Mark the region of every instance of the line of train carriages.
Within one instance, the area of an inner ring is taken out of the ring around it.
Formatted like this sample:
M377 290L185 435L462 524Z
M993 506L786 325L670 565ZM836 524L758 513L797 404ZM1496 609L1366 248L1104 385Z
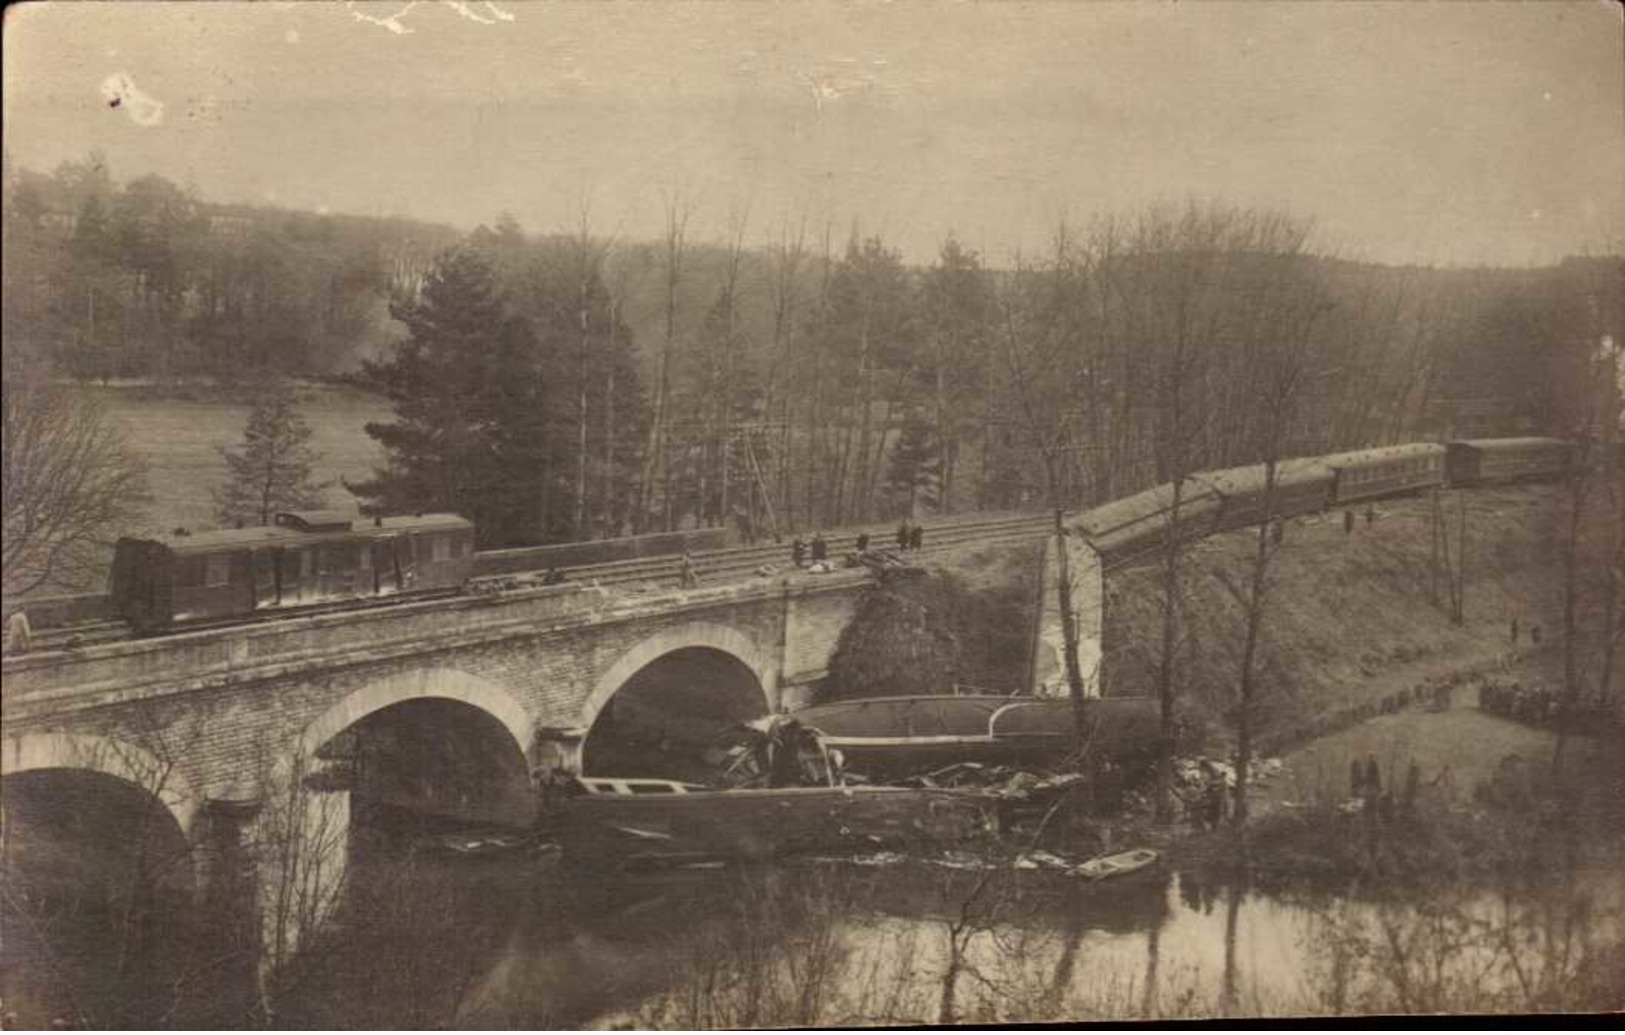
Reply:
M272 526L120 539L116 546L110 590L114 612L139 636L264 615L291 614L373 599L458 593L477 579L724 548L729 544L726 530L707 529L511 550L475 551L475 526L455 514L431 514L356 520L337 512L277 513ZM1519 438L1399 445L1282 462L1272 514L1284 518L1445 485L1468 486L1561 476L1573 461L1572 445L1553 438ZM1189 475L1181 494L1176 534L1184 541L1258 523L1263 513L1264 467L1254 466ZM1165 543L1173 486L1163 485L1086 511L1075 524L1110 568L1154 553Z
M1553 438L1524 437L1402 444L1279 462L1270 512L1272 519L1284 519L1442 487L1472 487L1557 478L1569 472L1575 456L1573 443ZM1191 474L1183 480L1172 534L1183 543L1219 532L1255 526L1263 519L1267 479L1265 464ZM1087 540L1107 570L1159 553L1168 541L1170 516L1174 509L1173 483L1167 483L1086 511L1073 526Z

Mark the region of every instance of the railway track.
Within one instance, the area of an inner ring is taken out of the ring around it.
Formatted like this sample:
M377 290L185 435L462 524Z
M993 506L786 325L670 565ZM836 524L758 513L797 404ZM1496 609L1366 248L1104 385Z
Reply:
M979 517L941 523L927 528L920 553L929 556L972 543L995 545L1037 539L1046 533L1053 519L1042 515L1017 514ZM701 585L720 584L751 576L768 566L778 575L792 571L789 542L732 547L719 550L694 552L690 555ZM562 570L569 581L594 581L603 586L625 586L643 583L662 588L680 584L682 564L680 555L663 555L659 557L613 561ZM826 537L830 561L837 561L854 552L858 533L868 532L872 549L893 549L895 526L847 529ZM488 581L499 583L516 576L491 576ZM518 578L535 579L533 574Z
M920 554L931 557L971 543L993 546L1036 540L1048 531L1052 518L1039 514L1017 513L949 518L926 527ZM792 572L789 542L745 545L690 554L701 585L719 585L751 577L769 566L779 575ZM672 588L681 584L681 554L603 562L561 569L568 582L614 587ZM172 635L334 613L344 613L461 595L459 590L446 590L401 597L354 600L279 609L273 613L179 624L171 631ZM132 630L124 620L106 619L34 632L31 651L74 649L131 638ZM837 562L854 552L857 535L867 532L873 549L895 549L895 525L875 525L835 531L825 537L830 560ZM510 586L526 588L541 584L542 571L505 575L477 576L468 583L475 592L498 592Z

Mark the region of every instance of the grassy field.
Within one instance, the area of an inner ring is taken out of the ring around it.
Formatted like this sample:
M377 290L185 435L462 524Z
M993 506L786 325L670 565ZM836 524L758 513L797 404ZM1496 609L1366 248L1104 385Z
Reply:
M1442 712L1412 710L1377 717L1349 729L1312 742L1284 759L1289 768L1287 776L1263 793L1273 801L1340 801L1349 796L1349 763L1355 759L1376 758L1385 783L1403 785L1404 774L1414 760L1425 784L1448 787L1459 800L1468 797L1476 784L1489 778L1503 759L1515 755L1532 764L1549 764L1555 742L1554 733L1480 712L1472 695L1458 693L1454 709ZM1585 752L1593 745L1586 741L1579 750Z
M122 428L133 451L147 462L150 500L145 531L167 531L179 525L199 530L217 525L211 492L225 478L225 467L218 450L240 444L249 409L246 402L154 398L147 390L126 388L86 389L103 403L110 417ZM318 477L335 483L325 492L328 507L354 511L354 499L337 481L342 477L354 480L367 476L382 459L381 450L363 431L365 422L389 419L389 404L376 397L328 387L311 387L301 390L301 411L313 430L313 446L321 456Z

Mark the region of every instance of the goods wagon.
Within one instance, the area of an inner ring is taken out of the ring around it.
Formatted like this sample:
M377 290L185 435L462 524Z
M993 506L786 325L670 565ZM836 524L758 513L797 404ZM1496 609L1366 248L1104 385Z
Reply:
M501 575L557 569L562 571L577 567L680 554L685 551L693 553L723 549L733 545L734 533L727 528L706 528L599 540L485 551L477 555L474 574L478 576Z
M1521 438L1462 440L1448 442L1448 477L1451 485L1464 487L1556 477L1567 473L1573 461L1574 451L1571 442L1550 438L1527 437Z
M462 587L472 571L474 528L466 519L448 514L380 518L358 522L335 512L287 512L277 514L271 526L120 539L116 545L111 583L114 610L140 634L162 631L175 625L200 620L224 619L311 604Z

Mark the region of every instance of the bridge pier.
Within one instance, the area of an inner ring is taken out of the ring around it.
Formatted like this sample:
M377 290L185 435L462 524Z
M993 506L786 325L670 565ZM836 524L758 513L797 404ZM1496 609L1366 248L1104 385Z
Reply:
M197 879L196 904L204 918L208 939L221 958L240 962L245 986L260 990L336 912L342 900L349 859L350 792L334 769L292 766L254 794L233 793L205 800L193 834L193 864ZM250 1000L237 1016L248 1016L259 1004Z

